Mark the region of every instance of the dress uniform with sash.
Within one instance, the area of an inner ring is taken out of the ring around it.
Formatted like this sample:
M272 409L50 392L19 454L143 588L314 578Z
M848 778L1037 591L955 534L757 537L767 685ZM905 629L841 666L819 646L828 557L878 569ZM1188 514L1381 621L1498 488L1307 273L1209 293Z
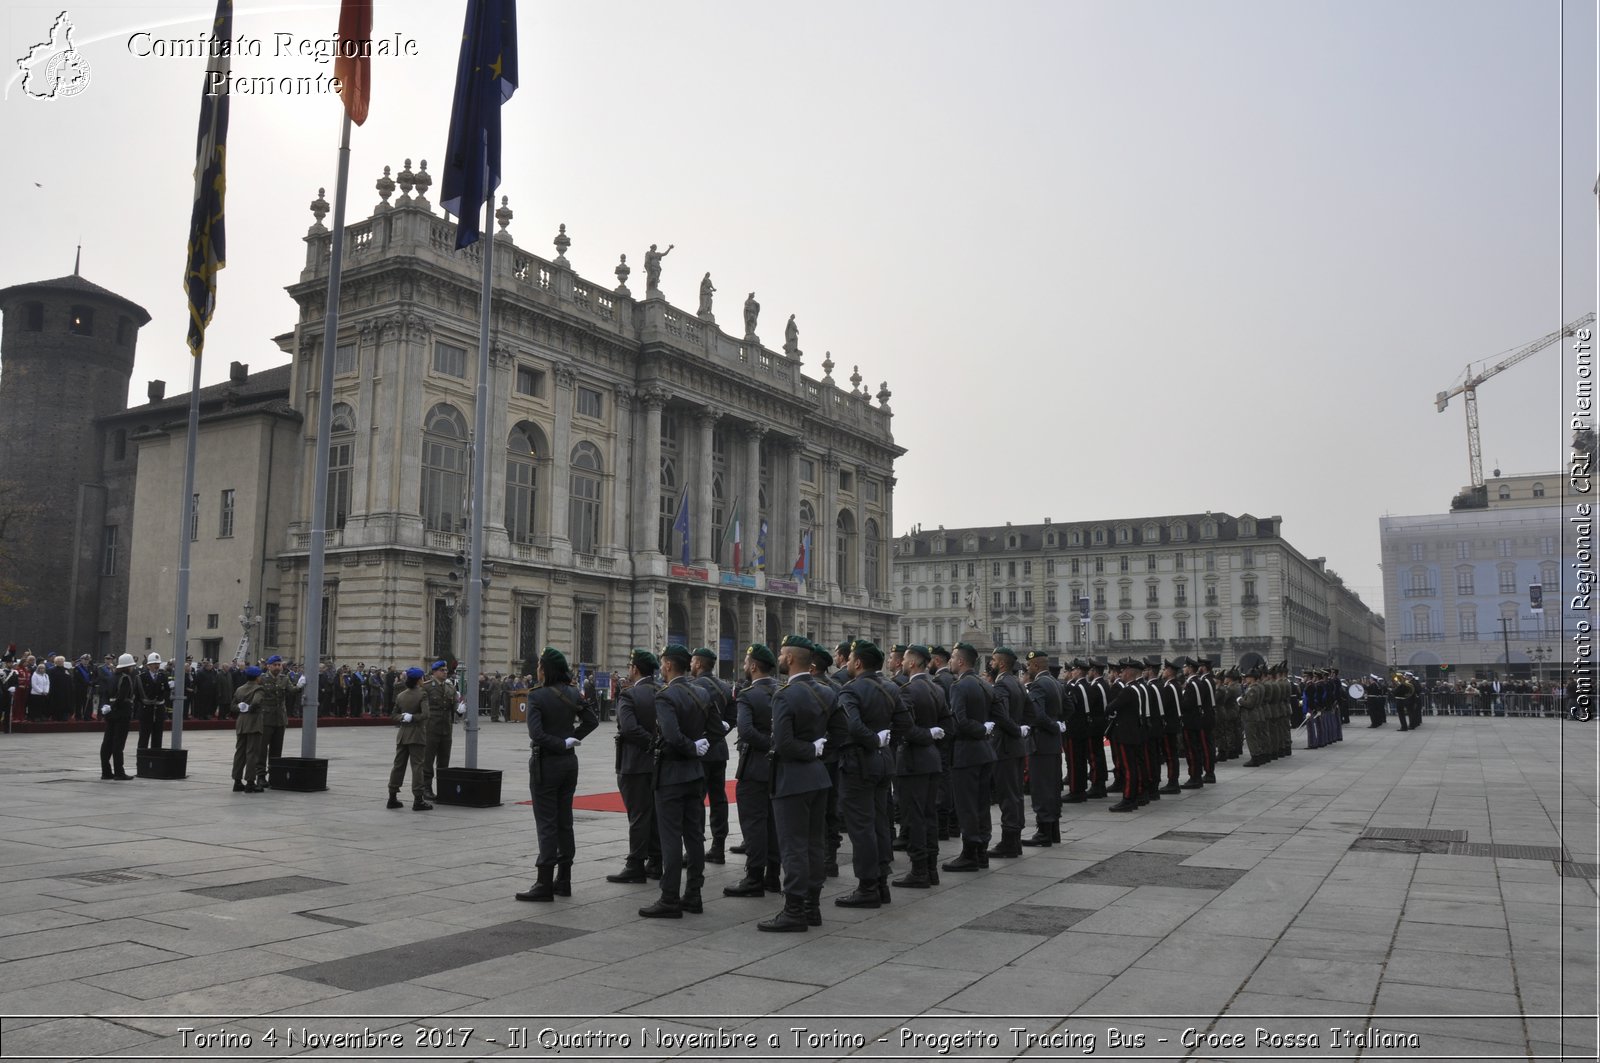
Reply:
M1092 732L1089 713L1090 689L1087 678L1088 662L1075 658L1068 667L1070 677L1062 686L1064 718L1064 730L1061 741L1065 763L1065 803L1081 803L1087 800L1089 784L1093 774L1091 762L1091 746L1103 743L1104 731Z
M655 698L657 737L656 743L655 814L663 858L660 899L639 912L646 918L681 918L684 912L703 911L701 892L704 877L705 831L704 797L705 773L700 759L710 744L705 732L710 700L689 675L691 652L680 644L670 644L661 653L663 664L672 663L675 673Z
M1020 842L1025 820L1023 797L1025 765L1033 747L1029 736L1023 733L1023 717L1028 700L1020 682L1013 673L1017 659L1015 652L1008 647L998 647L991 658L998 670L992 687L994 729L992 740L995 750L994 787L1000 812L1001 841L986 852L989 857L1018 857L1022 855Z
M232 702L236 716L236 746L233 764L233 788L235 792L258 793L262 791L254 782L260 769L264 730L262 711L263 705L263 692L260 681L262 672L259 667L251 666L245 670L246 682L232 693Z
M882 650L869 640L859 639L853 642L850 667L859 671L837 695L837 711L846 723L846 741L840 752L840 811L852 844L852 863L858 886L851 893L834 899L839 907L876 908L890 898L889 871L892 860L893 826L888 795L893 766L889 747L895 736L905 734L907 717L900 704L899 688L879 671L883 663Z
M829 683L804 669L806 659L816 647L798 634L785 637L781 649L798 651L785 655L784 666L792 669L772 697L772 805L781 865L784 908L772 918L758 924L758 930L773 932L804 932L810 925L822 925L818 899L825 879L826 801L832 784L820 754L826 746L827 723L836 694Z
M730 753L726 738L736 725L734 695L731 686L713 674L717 661L716 653L706 646L693 650L692 658L701 662L705 670L692 678L708 699L705 737L709 743L708 752L701 758L704 769L711 841L706 857L708 863L725 864L725 843L729 828L729 813L726 789L726 776Z
M1060 842L1060 827L1064 717L1063 689L1047 668L1048 652L1030 649L1025 656L1030 673L1025 693L1022 720L1033 748L1028 760L1032 807L1035 813L1036 831L1032 837L1021 840L1020 845L1045 847Z
M630 655L630 670L639 674L634 682L618 694L616 705L615 767L619 792L628 818L628 852L622 872L607 876L607 881L618 883L644 883L651 877L660 878L662 861L660 836L655 823L654 748L656 729L656 698L660 687L657 673L659 662L655 654L644 648L634 648Z
M396 728L396 751L388 782L389 799L386 808L397 809L404 807L398 796L408 765L410 769L414 810L425 811L434 807L426 801L422 775L423 752L425 743L424 722L424 707L425 695L420 685L425 673L419 667L411 667L405 674L405 686L396 697L392 718Z
M926 646L910 645L906 651L908 674L900 692L900 704L907 714L905 734L896 747L895 777L907 834L911 872L892 883L896 887L923 889L938 884L938 788L944 769L939 746L954 727L943 687L926 670L931 654Z
M778 663L770 648L760 643L748 647L746 666L754 678L736 697L736 717L738 758L735 776L737 812L746 855L746 870L743 880L734 886L724 887L724 896L761 898L769 889L774 892L781 890L779 853L771 797L772 702L779 685L772 673Z
M571 896L571 866L576 852L572 805L579 774L577 750L582 740L598 727L597 715L581 700L564 653L548 646L539 657L540 685L528 693L526 723L530 742L529 779L538 837L537 882L532 889L516 895L518 900L549 901L555 896Z
M996 727L990 717L991 695L973 669L977 651L968 643L957 643L953 660L961 660L959 674L950 690L949 706L955 738L950 784L963 846L961 854L954 860L941 866L944 871L957 872L974 871L988 864L987 847L992 834L989 801L996 755L989 737Z
M1125 658L1118 663L1121 674L1108 688L1107 712L1109 717L1107 737L1111 739L1114 759L1121 791L1121 800L1108 810L1115 812L1129 812L1149 801L1145 795L1142 769L1145 737L1141 715L1142 701L1134 685L1134 674L1139 666L1137 662Z

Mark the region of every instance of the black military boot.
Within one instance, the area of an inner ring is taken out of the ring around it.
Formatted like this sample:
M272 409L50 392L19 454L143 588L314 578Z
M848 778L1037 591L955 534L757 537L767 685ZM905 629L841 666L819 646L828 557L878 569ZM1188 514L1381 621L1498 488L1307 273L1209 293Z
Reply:
M822 926L822 919L820 907L820 888L808 890L804 898L804 917L808 926Z
M1179 794L1181 789L1180 784L1176 780L1172 780L1158 790L1159 794L1174 795Z
M640 864L625 863L623 870L619 873L605 876L607 882L622 884L644 884L647 880L645 870Z
M1109 807L1108 811L1113 812L1130 812L1136 810L1139 806L1139 802L1132 799L1124 798L1117 803Z
M877 889L880 905L887 905L892 903L892 895L890 887L889 868L886 864L880 871L880 875L877 881Z
M938 855L937 848L925 860L925 872L930 886L936 886L940 884Z
M743 842L733 845L727 847L727 852L736 855L745 855L747 851L745 844Z
M985 852L984 856L996 858L1013 858L1021 856L1021 830L1002 830L1002 837L999 843Z
M736 885L723 887L723 896L741 898L760 898L765 896L764 880L759 869L748 866L744 876Z
M778 863L769 863L766 867L762 885L767 892L777 893L781 892L781 869Z
M706 853L704 859L707 864L725 865L726 861L723 839L715 839L712 846Z
M1041 820L1037 820L1035 833L1031 836L1020 840L1020 845L1027 847L1050 847L1053 843L1054 839L1049 828L1049 824Z
M1091 787L1084 796L1088 799L1100 799L1108 797L1107 787L1102 784L1098 784Z
M953 860L942 865L942 870L949 872L970 872L978 870L980 866L977 856L978 850L976 843L964 842L960 855Z
M1058 845L1063 844L1060 828L1060 823L1058 819L1050 824L1052 837L1052 843Z
M403 803L398 798L397 791L391 791L386 806L387 809L400 809L404 807ZM243 790L242 784L236 783L235 790Z
M928 876L929 861L921 857L912 859L912 869L904 876L893 881L893 886L900 888L927 889L932 885Z
M858 880L858 885L851 893L835 898L835 905L839 907L876 909L880 907L880 903L876 880Z
M528 890L515 895L515 899L520 901L541 902L548 902L553 901L555 893L552 883L552 868L548 866L538 866L537 871L537 880L535 885Z
M701 891L699 887L690 887L685 890L680 901L681 910L686 913L695 914L703 914L704 909Z
M245 784L240 780L235 779L233 783L233 792L244 792L245 788ZM103 778L114 778L114 775L104 775Z
M683 915L683 910L680 900L676 895L670 896L663 892L655 903L638 910L639 915L644 918L664 918L681 919Z
M555 895L563 897L572 897L571 880L571 860L558 863L553 886Z
M784 898L784 907L770 919L759 922L757 926L759 931L785 933L806 932L809 924L806 915L804 898L786 894Z
M434 805L424 798L416 798L413 803L412 810L419 811L425 811L434 809Z
M1204 783L1201 777L1191 775L1187 780L1180 785L1180 789L1199 789L1203 788Z

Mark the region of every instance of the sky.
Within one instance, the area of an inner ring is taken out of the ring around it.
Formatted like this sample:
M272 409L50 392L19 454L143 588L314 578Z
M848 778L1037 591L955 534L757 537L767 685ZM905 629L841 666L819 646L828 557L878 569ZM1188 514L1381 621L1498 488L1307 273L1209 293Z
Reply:
M753 289L770 324L796 314L809 375L831 350L842 383L857 364L872 391L888 382L898 444L895 528L1106 519L1209 510L1282 516L1288 541L1328 564L1380 611L1379 516L1443 511L1469 475L1461 400L1439 415L1433 397L1481 364L1596 308L1596 7L1582 2L1172 2L921 3L524 2L519 6L521 86L505 107L504 181L518 245L549 258L558 224L567 225L574 268L609 287L619 252L638 270L649 243L675 244L661 282L669 300L694 308L699 275L711 271L725 322ZM186 311L181 284L204 58L148 55L141 31L163 40L205 34L214 3L73 3L68 9L91 81L71 99L31 100L12 77L0 106L6 215L0 286L69 274L80 242L83 276L148 308L130 393L137 403L153 377L187 391ZM309 201L336 182L337 96L234 96L226 199L228 249L202 382L225 380L230 360L261 369L286 362L271 338L292 329ZM374 61L371 117L353 136L350 222L369 216L382 167L443 157L464 3L377 1L374 34L414 41L416 54ZM1553 346L1485 384L1479 394L1485 471L1545 472L1563 466L1572 358ZM261 40L262 55L234 59L237 76L313 76L332 67L277 47L333 35L338 4L238 4L234 32ZM5 5L3 78L62 9L23 1Z

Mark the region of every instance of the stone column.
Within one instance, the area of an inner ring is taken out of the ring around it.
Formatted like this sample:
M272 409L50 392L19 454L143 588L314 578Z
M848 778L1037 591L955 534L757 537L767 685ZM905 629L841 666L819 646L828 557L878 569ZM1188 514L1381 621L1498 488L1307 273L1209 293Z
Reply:
M760 498L760 447L767 429L758 425L746 426L742 434L746 452L746 473L744 491L744 499L741 504L743 516L743 564L748 567L753 565L758 542L761 515ZM769 526L768 549L772 546Z
M635 414L636 394L632 388L620 385L616 390L614 399L616 432L614 450L609 467L614 476L612 496L612 516L605 541L611 551L620 556L628 554L632 514L630 485L632 481L634 456L628 444L636 419Z
M376 471L372 462L373 436L372 426L379 422L375 412L377 399L375 379L376 369L372 372L360 371L369 357L379 364L374 348L388 329L368 320L358 327L358 378L357 399L354 405L354 424L355 434L351 475L351 496L347 527L354 529L364 525Z
M638 452L642 455L635 473L638 483L638 507L635 515L635 551L659 555L657 525L660 503L661 427L663 408L668 398L667 390L660 388L651 388L642 393L641 397L644 413L641 445Z
M779 556L782 563L777 573L784 578L791 578L793 564L799 555L801 529L799 523L798 447L794 440L786 439L780 443L774 459L775 480L782 480L777 484L773 506L775 515L773 531L782 547Z
M496 345L490 348L490 363L488 437L483 443L482 452L488 465L485 532L488 554L506 555L509 551L505 510L507 461L509 432L509 408L504 398L512 392L512 374L516 358L507 348Z
M710 565L712 558L712 524L713 436L721 414L716 410L702 409L694 416L699 430L695 463L695 504L691 515L692 555L696 566Z
M818 527L813 537L814 545L818 546L818 561L813 566L813 571L820 577L817 581L819 587L826 589L835 585L836 570L834 557L837 547L838 477L840 462L830 453L818 465L824 478L822 512L818 513Z
M397 426L398 447L377 448L373 476L377 491L372 508L374 512L396 513L391 540L420 544L423 539L423 519L420 512L420 478L423 420L427 411L423 382L432 347L431 324L421 316L406 314L397 326L393 365L384 374L395 378L385 389L391 397L388 410L379 415L390 417Z
M555 418L552 442L550 525L551 540L564 546L569 544L568 529L568 499L570 484L571 424L576 374L569 366L559 365L553 368L556 386L554 398Z
M862 481L862 467L858 465L855 472L854 538L851 546L854 557L852 565L855 577L854 587L866 590L865 571L865 525L866 511L864 501L864 485Z

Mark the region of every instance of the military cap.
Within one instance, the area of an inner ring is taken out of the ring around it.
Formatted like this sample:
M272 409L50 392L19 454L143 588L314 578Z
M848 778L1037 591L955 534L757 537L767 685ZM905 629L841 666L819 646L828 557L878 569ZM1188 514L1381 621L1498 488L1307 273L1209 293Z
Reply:
M556 648L547 646L541 653L539 659L540 664L547 667L554 666L561 669L568 669L568 663L564 654Z
M692 650L692 657L699 657L707 659L714 664L717 662L717 655L712 649L703 646Z
M932 653L929 647L919 644L910 644L905 647L903 652L912 654L917 656L924 661L931 659Z
M1174 661L1169 659L1162 662L1162 669L1170 669L1176 672L1181 670L1181 663L1178 661Z
M825 669L833 665L833 656L825 646L812 642L811 647L813 663Z
M847 639L837 644L834 652L837 654L848 655L851 651L853 639Z
M748 647L747 656L768 667L775 667L777 662L774 654L765 644L757 643Z
M660 656L663 661L670 660L680 663L682 667L688 668L691 658L691 654L688 648L681 644L674 643L665 646Z
M405 676L408 680L415 679L419 680L424 677L425 673L420 667L413 666L406 669Z
M857 639L853 642L851 653L858 658L870 668L880 668L884 660L883 651L873 642L867 639Z
M645 648L634 648L630 654L630 662L645 672L655 672L659 667L659 658L652 652Z
M928 648L929 657L942 657L948 659L950 655L950 651L945 647L941 645L934 645Z
M992 653L995 655L1003 655L1008 657L1013 661L1017 661L1017 654L1012 648L1004 646L997 646Z
M977 652L974 646L966 642L957 642L953 648L957 651L964 651L976 655Z
M440 659L435 661L430 667L430 671L435 671L448 668L448 663L444 660Z
M809 651L813 649L814 644L808 639L802 635L796 634L791 634L784 637L779 648L784 648L797 647Z
M1025 658L1027 661L1031 661L1042 658L1047 660L1051 654L1045 651L1035 649L1027 652Z
M1212 666L1212 662L1210 658L1202 656L1195 659L1196 667L1206 667L1208 668Z
M1092 657L1086 661L1088 668L1104 670L1109 666L1109 660L1104 656L1097 655Z
M896 643L890 647L890 653L899 654L904 654L908 648L908 644Z
M266 663L269 664L283 663L283 659L281 655L274 654L267 659Z
M1143 657L1143 666L1147 668L1157 669L1162 666L1162 657L1159 654Z
M1068 668L1083 671L1087 671L1089 667L1089 662L1081 658L1075 658L1068 664Z
M262 674L262 668L253 665L246 668L245 671L246 676L252 679L259 678Z
M1259 667L1253 666L1245 673L1245 677L1260 679L1262 674Z

